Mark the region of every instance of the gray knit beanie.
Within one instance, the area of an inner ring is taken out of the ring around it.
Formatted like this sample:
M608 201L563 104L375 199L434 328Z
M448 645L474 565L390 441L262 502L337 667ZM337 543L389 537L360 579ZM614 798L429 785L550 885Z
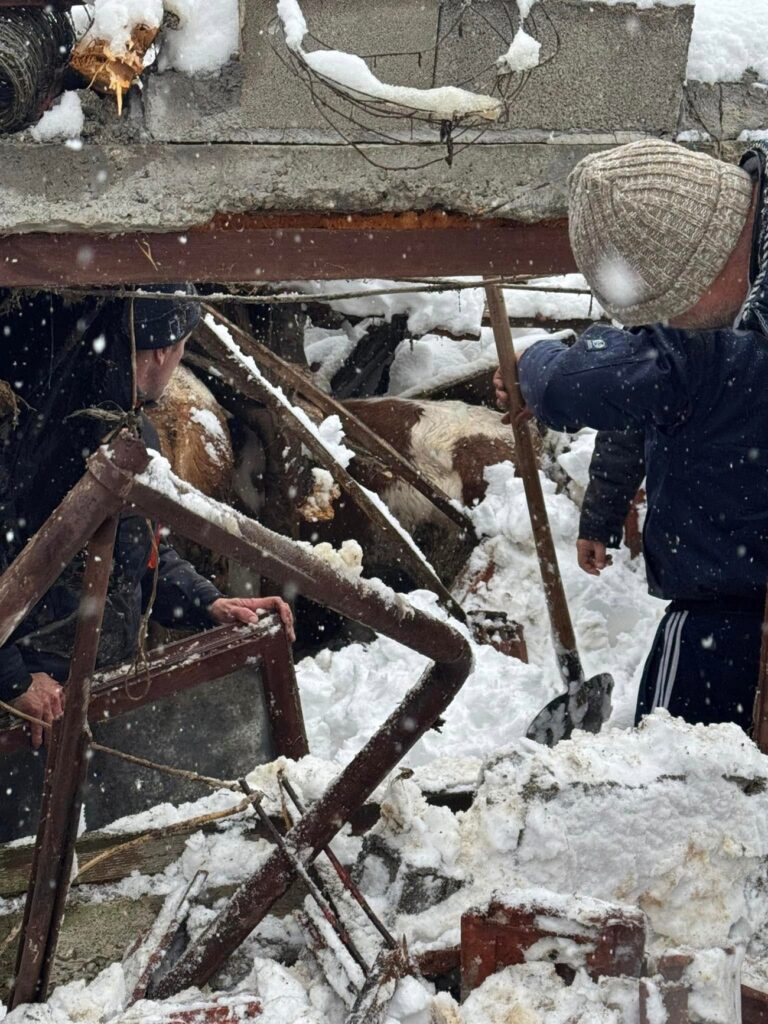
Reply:
M628 326L654 323L676 317L695 305L720 273L739 239L750 207L753 190L751 177L742 169L672 143L654 139L639 141L585 157L569 176L569 227L571 246L578 266L603 307L615 319Z

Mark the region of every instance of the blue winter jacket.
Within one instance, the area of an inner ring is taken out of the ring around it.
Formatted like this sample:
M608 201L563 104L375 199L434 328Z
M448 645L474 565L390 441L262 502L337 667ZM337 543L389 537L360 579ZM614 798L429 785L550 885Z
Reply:
M703 332L681 331L659 326L627 331L595 324L571 347L550 338L533 345L521 358L519 368L523 396L538 418L556 430L575 430L584 425L604 431L643 425L646 439L648 512L643 532L650 593L666 599L707 600L728 597L761 600L768 580L768 345L762 334L728 329Z

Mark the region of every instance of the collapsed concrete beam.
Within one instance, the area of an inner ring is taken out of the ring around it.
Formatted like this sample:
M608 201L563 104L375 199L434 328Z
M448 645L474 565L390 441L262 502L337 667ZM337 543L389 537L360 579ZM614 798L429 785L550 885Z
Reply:
M580 157L642 136L627 132L552 137L540 131L535 142L518 141L477 146L447 167L439 146L433 154L437 161L414 172L385 172L365 159L379 160L393 147L370 145L357 150L340 144L308 145L252 145L235 143L112 143L102 139L86 142L79 151L56 144L33 144L14 137L0 140L0 160L3 170L0 233L81 231L86 232L143 231L174 232L178 248L185 248L178 234L207 223L219 212L238 214L306 211L333 216L359 213L446 210L486 220L496 217L530 224L566 216L566 178ZM417 164L425 159L423 145L397 146L402 159ZM269 253L264 251L264 261L254 261L249 277L268 279ZM398 276L410 273L407 256L401 260Z

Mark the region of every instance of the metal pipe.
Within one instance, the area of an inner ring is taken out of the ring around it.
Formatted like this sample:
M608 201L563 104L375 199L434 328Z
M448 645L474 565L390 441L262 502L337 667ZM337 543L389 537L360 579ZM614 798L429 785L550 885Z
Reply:
M88 460L86 472L0 578L0 646L5 643L30 610L47 591L76 554L82 549L104 520L121 509L132 481L132 473L142 471L150 461L146 449L141 442L124 433L111 444L109 457L104 449L100 449Z
M370 969L345 927L334 907L328 894L323 892L319 882L302 863L300 856L287 847L284 839L260 803L255 802L254 809L275 845L283 851L291 863L325 918L354 962L360 969L365 977L369 975ZM240 779L239 784L246 796L251 796L253 792L245 779Z
M389 948L394 949L399 948L399 944L374 912L364 895L330 846L325 846L322 851L336 872L343 885L359 905L371 923L383 938ZM301 815L307 812L294 787L280 770L277 775L279 785L285 790Z
M302 852L302 862L311 862L453 700L472 669L472 656L468 641L450 626L410 606L391 591L372 582L344 577L307 549L214 502L181 481L161 480L147 474L133 482L128 499L149 516L171 524L179 533L301 591L305 595L416 650L436 662L299 823L285 837L291 849ZM243 941L295 878L295 867L282 849L277 848L259 870L241 886L209 928L190 946L180 961L159 981L152 995L162 999L191 985L204 985L239 944Z
M57 735L50 768L47 772L38 831L13 988L10 999L11 1007L45 999L69 886L87 765L86 755L88 742L87 716L92 674L95 668L118 521L116 516L105 520L89 543L72 658L67 687L64 714L56 729Z
M147 475L132 481L128 497L143 513L164 523L171 523L176 531L199 544L257 570L286 587L401 642L437 662L452 663L469 654L467 640L450 626L412 607L402 597L383 585L342 575L317 556L311 550L208 498L184 481L174 479L174 491L158 489Z

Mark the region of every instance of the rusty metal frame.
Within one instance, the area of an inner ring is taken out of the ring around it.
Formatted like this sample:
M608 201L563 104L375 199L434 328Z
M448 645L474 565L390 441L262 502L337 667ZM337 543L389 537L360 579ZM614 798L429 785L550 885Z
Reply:
M88 731L87 718L91 681L96 661L118 522L117 515L112 515L101 524L89 542L64 714L54 729L47 765L38 832L10 1003L13 1007L45 998L52 967L71 874L87 766Z
M159 488L152 474L137 477L150 463L144 444L124 432L89 459L86 473L0 579L0 645L6 640L71 559L97 531L103 543L106 526L126 505L172 525L182 535L265 573L273 579L428 656L434 663L393 713L287 836L288 847L309 864L448 706L472 670L472 654L467 640L450 626L408 605L392 591L364 580L344 578L308 549L209 499L179 480ZM65 772L69 764L53 756L47 805L53 812L41 822L21 941L13 1004L44 998L68 889L81 791L80 771ZM242 885L209 928L162 979L154 994L160 997L208 980L295 879L296 867L283 848L276 848L263 866ZM84 762L87 708L104 597L93 603L90 591L107 594L104 569L112 559L93 555L80 608L89 614L73 656L72 678L80 687L80 699L69 703L60 733L66 732L77 763ZM290 679L274 679L273 699L280 700L293 685Z
M187 244L179 246L179 231L97 232L36 232L0 235L0 286L15 288L43 288L168 283L186 279L201 282L259 282L354 279L366 276L400 280L406 271L410 278L508 275L530 276L568 273L577 269L569 245L566 219L529 223L496 218L473 217L437 210L382 214L325 214L314 212L242 214L219 214L207 224L183 229Z
M289 642L277 615L264 616L255 626L225 625L167 645L161 654L149 652L149 665L126 670L126 666L93 677L87 721L93 723L113 718L169 696L175 695L235 671L247 665L259 668L265 696L275 755L297 759L309 753L308 745ZM0 716L0 757L11 754L28 745L28 737L25 723L8 715ZM190 663L192 657L201 659Z

